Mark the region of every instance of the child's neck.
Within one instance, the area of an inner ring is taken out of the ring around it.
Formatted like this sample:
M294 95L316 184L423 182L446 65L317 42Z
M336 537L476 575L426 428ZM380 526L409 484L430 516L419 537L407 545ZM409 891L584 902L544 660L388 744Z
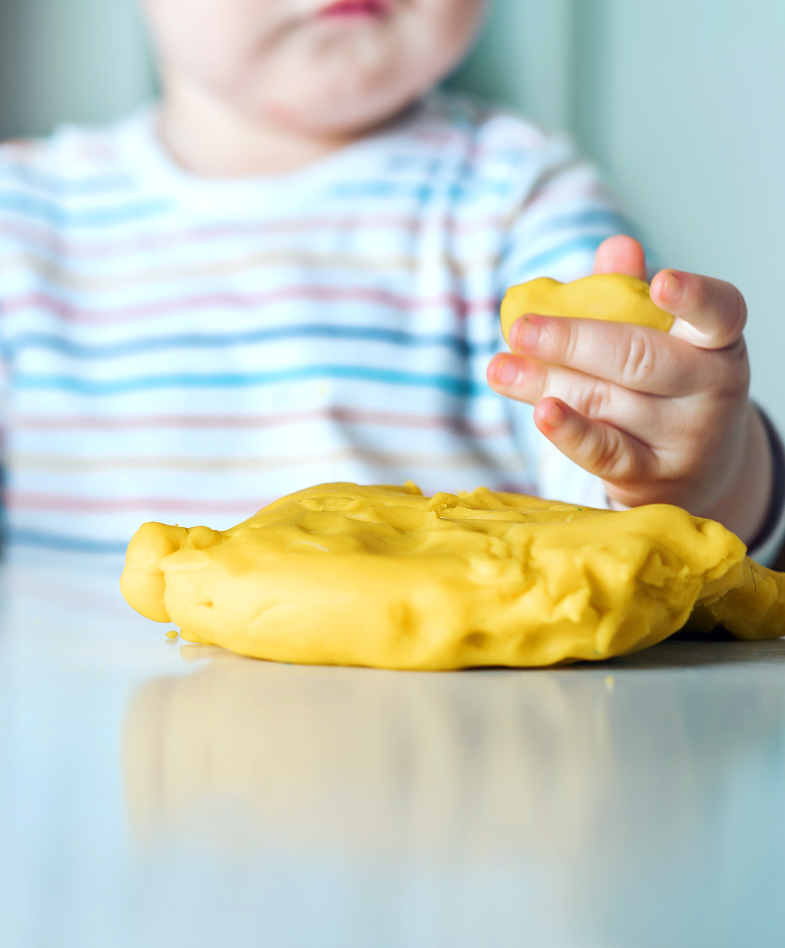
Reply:
M359 135L334 136L306 133L269 118L250 118L208 94L174 77L169 77L165 84L166 88L158 131L164 145L178 164L191 174L216 178L248 177L283 174L312 163L355 140Z

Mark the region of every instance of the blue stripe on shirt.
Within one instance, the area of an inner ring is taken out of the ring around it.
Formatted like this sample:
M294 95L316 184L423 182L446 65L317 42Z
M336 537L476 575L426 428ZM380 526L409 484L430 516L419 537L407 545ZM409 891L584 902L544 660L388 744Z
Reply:
M48 548L72 552L82 552L104 554L126 554L128 542L99 541L65 535L61 535L20 528L7 528L3 536L8 542L20 545Z
M84 359L116 358L143 353L178 349L244 346L306 338L317 338L385 343L402 348L446 348L463 357L481 357L493 354L498 347L495 341L482 345L471 345L460 336L443 334L424 335L364 326L340 326L325 324L306 324L251 332L215 335L205 334L188 334L140 339L128 342L89 346L76 343L71 340L48 334L25 334L8 340L2 351L9 358L16 357L27 350L43 350L57 352L70 357Z
M609 210L593 209L586 210L550 218L532 227L540 237L554 231L562 232L573 226L576 230L594 226L601 227L613 232L636 236L635 229L631 222L621 214Z
M170 388L237 388L322 379L340 379L388 385L432 388L457 397L468 397L486 393L486 388L470 381L443 375L406 372L362 366L340 365L310 365L271 372L205 375L201 374L175 374L106 381L96 381L67 376L55 376L20 374L14 376L13 383L17 389L36 390L54 390L89 396L106 396L127 394L132 392Z
M0 212L8 212L38 219L57 227L95 227L121 225L156 216L169 211L171 202L159 200L142 201L117 207L89 210L67 210L56 204L21 194L0 193Z
M119 175L108 175L82 178L78 179L56 178L31 169L22 164L16 164L3 160L0 164L0 185L7 180L13 185L20 181L32 189L47 192L47 196L61 197L66 195L71 196L105 194L121 191L128 191L133 186L130 178Z
M541 275L542 271L577 253L589 252L593 254L609 235L606 233L601 235L582 236L571 240L566 243L557 246L534 257L529 258L524 261L521 271L529 279L528 274Z

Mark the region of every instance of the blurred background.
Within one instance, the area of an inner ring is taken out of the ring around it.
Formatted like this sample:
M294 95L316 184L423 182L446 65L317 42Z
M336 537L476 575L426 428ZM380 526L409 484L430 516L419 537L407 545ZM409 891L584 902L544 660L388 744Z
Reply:
M785 429L785 372L780 364L785 345L785 32L785 5L763 0L531 0L496 0L481 43L451 84L514 107L550 129L567 129L599 165L622 197L660 263L730 279L743 290L751 310L748 336L753 362L753 393ZM135 0L0 0L0 137L46 134L60 121L99 122L124 112L154 91L154 74Z

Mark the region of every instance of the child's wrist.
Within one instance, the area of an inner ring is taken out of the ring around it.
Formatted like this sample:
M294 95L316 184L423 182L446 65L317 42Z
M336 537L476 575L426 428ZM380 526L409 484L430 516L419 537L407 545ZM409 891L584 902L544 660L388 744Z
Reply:
M732 484L721 499L714 504L710 510L701 511L701 515L720 522L739 536L751 548L765 542L772 529L778 522L782 504L779 492L775 491L774 454L780 444L777 434L768 418L757 406L750 402L748 406L746 435L742 443L743 461L739 472Z

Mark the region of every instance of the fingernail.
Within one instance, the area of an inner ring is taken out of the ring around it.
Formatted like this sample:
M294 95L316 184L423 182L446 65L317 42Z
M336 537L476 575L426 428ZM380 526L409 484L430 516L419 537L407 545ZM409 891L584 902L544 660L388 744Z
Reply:
M673 271L667 271L666 275L660 286L660 296L663 301L668 302L675 302L680 296L683 290L684 282L680 275Z
M559 427L564 423L566 415L560 405L556 402L553 402L548 409L544 419L550 427Z
M504 386L510 386L514 384L518 378L519 372L518 368L513 359L503 356L497 360L494 369L494 378L497 383Z
M536 347L540 333L539 327L532 323L527 319L517 321L513 328L512 337L513 347L519 349L531 349Z

